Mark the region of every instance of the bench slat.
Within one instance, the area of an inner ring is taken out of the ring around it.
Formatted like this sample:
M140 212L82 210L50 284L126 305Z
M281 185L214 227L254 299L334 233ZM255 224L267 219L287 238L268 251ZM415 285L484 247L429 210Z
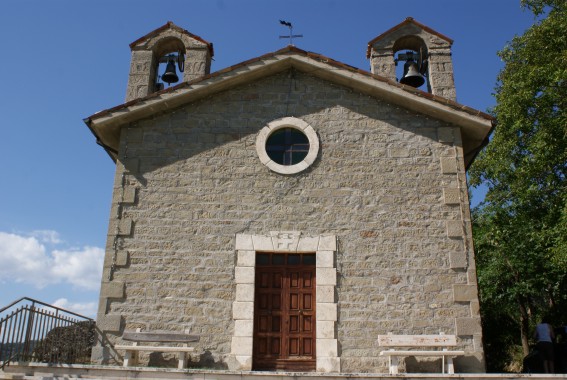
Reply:
M143 346L121 345L116 345L115 348L117 349L129 351L142 351L165 352L190 352L194 351L195 347L182 347L160 346Z
M456 346L457 344L455 335L378 335L378 345L388 347L392 346L401 347L433 347L452 346Z
M382 356L460 356L466 353L463 351L441 351L443 350L435 351L423 351L413 350L415 351L409 350L391 350L387 351L381 351L380 354Z
M125 331L122 336L123 340L131 341L144 342L176 342L181 343L194 342L198 342L200 338L199 336L184 334L185 333L157 332L129 332Z

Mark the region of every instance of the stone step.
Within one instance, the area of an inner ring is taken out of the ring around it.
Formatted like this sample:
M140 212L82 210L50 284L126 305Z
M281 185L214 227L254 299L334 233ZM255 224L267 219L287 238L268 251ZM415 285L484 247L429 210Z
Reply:
M130 367L94 365L50 365L42 363L13 364L0 371L0 380L59 380L80 379L117 380L133 379L140 380L175 379L184 380L395 380L423 380L446 379L473 380L516 380L525 379L536 380L567 379L567 374L557 374L553 375L541 374L456 374L452 375L431 373L409 374L404 373L395 375L370 373L316 373L239 371L182 369L147 367Z

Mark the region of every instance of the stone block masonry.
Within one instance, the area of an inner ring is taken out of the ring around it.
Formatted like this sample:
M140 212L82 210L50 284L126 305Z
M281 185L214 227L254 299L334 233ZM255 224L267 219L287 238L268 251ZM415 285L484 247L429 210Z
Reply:
M106 255L100 317L112 324L107 338L118 342L120 334L110 331L135 329L185 331L202 336L195 350L214 359L213 367L226 368L231 351L244 359L249 354L252 299L248 296L253 287L254 246L237 248L239 236L270 237L270 231L301 231L304 237L336 236L336 251L320 247L317 253L323 268L318 274L325 283L316 292L322 306L318 313L335 313L317 325L323 358L317 365L340 372L386 372L386 359L379 356L377 334L457 334L460 348L468 352L469 357L455 363L458 371L484 371L466 183L458 128L296 71L278 74L125 127L122 131ZM287 116L299 117L313 127L322 144L316 162L304 172L288 176L274 173L261 163L255 150L256 135L268 122ZM191 366L204 365L193 356Z

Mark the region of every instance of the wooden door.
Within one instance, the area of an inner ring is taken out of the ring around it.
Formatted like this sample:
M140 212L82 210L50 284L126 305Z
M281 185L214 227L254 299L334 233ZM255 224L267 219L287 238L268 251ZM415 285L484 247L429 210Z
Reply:
M314 371L316 363L315 338L315 254L290 254L262 253L257 255L254 325L253 360L253 370Z

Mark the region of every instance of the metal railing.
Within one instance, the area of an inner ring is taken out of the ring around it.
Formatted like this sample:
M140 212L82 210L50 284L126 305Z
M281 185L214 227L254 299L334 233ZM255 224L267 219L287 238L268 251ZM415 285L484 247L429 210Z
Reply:
M4 368L9 363L18 361L74 364L90 362L91 351L95 341L95 320L27 297L23 297L0 310L0 368Z

